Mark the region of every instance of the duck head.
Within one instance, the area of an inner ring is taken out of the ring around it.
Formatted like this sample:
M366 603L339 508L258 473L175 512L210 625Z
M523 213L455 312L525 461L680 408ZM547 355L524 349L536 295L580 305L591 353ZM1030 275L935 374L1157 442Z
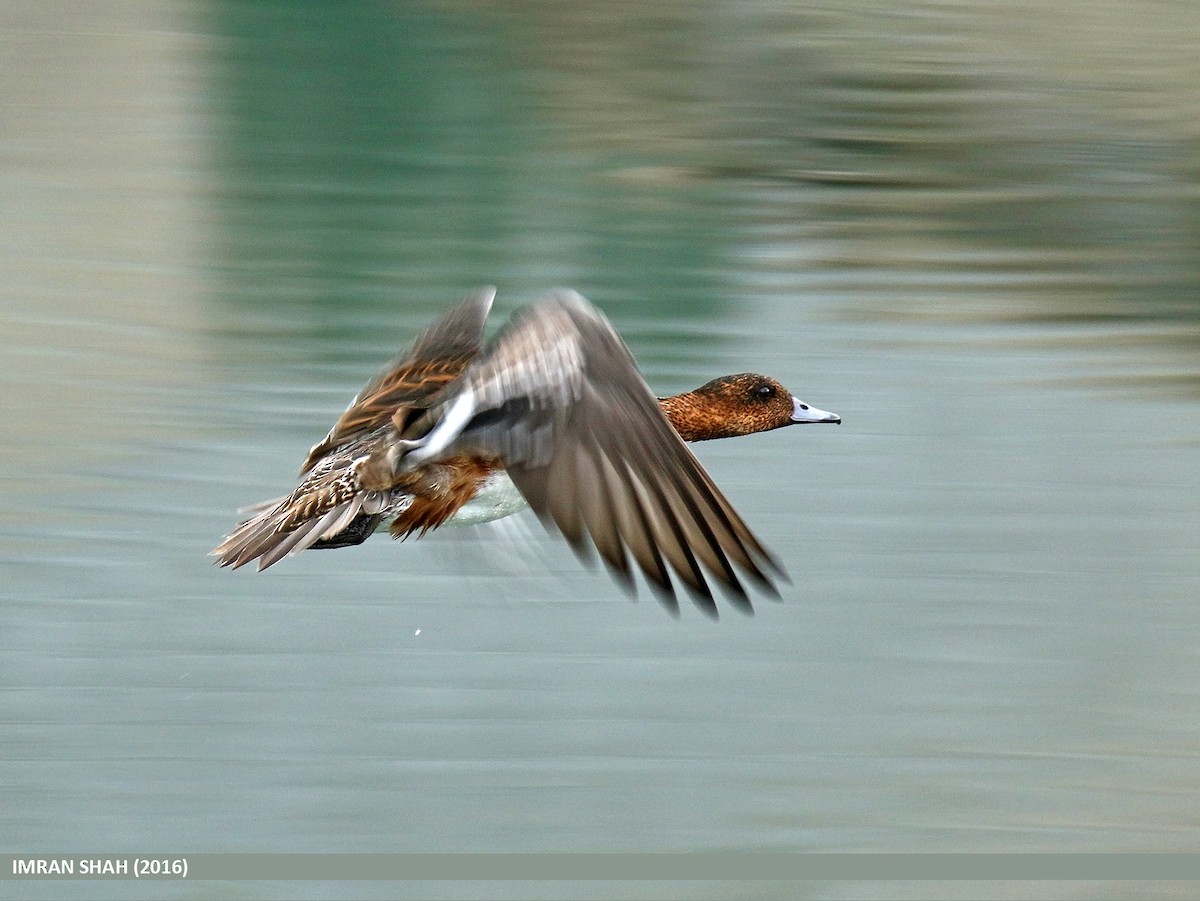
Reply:
M818 409L799 400L774 378L753 373L744 373L717 378L694 390L660 400L663 411L681 437L690 442L752 434L798 424L815 423L839 424L842 420L837 414Z

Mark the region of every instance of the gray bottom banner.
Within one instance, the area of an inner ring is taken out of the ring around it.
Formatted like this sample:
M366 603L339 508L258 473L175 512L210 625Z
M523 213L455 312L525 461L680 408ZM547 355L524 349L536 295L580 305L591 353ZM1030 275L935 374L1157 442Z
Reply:
M1200 880L1200 854L796 854L760 853L594 854L427 854L173 854L149 856L92 854L54 855L3 855L0 880L103 879L256 880L606 880L706 880L729 881L778 880L1138 880Z

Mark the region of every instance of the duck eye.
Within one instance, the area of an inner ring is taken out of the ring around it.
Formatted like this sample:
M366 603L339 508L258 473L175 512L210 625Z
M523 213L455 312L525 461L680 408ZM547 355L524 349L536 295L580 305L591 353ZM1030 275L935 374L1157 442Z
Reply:
M760 385L756 390L757 395L762 398L768 398L774 395L775 392L773 387L769 385Z

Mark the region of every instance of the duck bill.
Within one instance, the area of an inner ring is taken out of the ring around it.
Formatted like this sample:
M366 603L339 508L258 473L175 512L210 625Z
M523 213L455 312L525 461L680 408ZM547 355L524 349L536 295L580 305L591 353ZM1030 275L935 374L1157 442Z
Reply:
M841 424L841 418L838 414L818 409L802 402L793 396L793 410L790 422L798 424L811 423L822 423Z

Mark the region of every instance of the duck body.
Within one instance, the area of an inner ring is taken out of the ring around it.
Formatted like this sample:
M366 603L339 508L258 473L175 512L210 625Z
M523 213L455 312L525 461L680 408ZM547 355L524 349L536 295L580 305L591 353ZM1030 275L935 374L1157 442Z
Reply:
M678 612L670 572L685 585L702 610L717 615L704 569L722 583L739 609L752 610L736 570L773 595L772 576L786 578L782 568L752 534L683 442L748 434L805 422L840 423L840 417L802 404L772 378L750 374L723 377L684 394L657 399L645 385L627 348L602 314L575 292L562 290L519 311L485 348L483 328L496 291L488 286L469 295L419 337L413 347L359 393L327 435L310 450L291 494L250 507L250 516L211 552L221 565L236 568L255 560L260 570L304 549L355 546L386 524L395 539L421 535L448 522L486 522L531 506L543 521L554 524L581 557L592 544L618 581L633 589L629 554L669 610Z

